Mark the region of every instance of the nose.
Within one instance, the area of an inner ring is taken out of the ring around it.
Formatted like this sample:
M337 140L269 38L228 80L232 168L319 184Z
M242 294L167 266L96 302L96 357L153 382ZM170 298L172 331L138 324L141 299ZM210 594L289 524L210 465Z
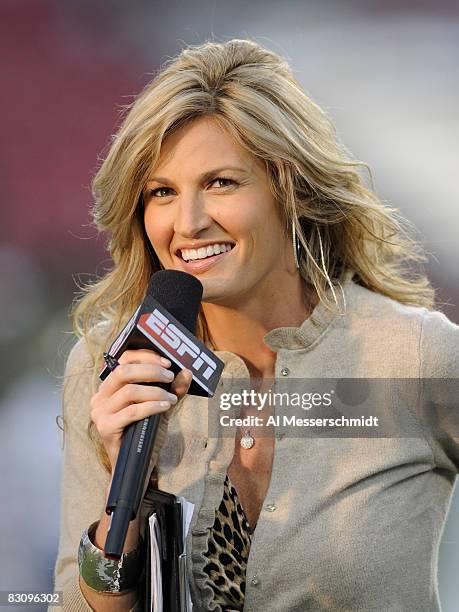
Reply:
M211 226L213 220L206 210L205 204L203 200L199 195L182 197L178 207L174 225L174 232L186 238L193 238L197 236L204 230Z

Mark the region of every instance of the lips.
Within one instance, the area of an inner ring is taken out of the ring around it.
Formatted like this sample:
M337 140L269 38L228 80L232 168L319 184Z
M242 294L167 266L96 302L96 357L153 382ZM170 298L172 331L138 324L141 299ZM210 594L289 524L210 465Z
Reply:
M216 242L218 241L199 244L188 244L180 246L174 249L174 254L187 261L191 259L197 259L196 255L201 252L204 257L198 257L201 259L206 257L204 256L211 256L211 253L216 254L223 253L227 250L231 250L235 246L233 242L228 240Z
M175 255L180 262L181 267L184 271L192 273L200 273L206 271L218 263L223 259L231 255L236 247L234 245L231 250L220 254L211 256L201 259L185 261L179 254Z

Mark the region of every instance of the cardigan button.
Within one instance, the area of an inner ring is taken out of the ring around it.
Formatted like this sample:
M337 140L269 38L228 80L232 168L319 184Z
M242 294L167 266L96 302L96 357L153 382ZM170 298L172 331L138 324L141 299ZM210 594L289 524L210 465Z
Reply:
M258 577L256 574L252 576L251 580L251 584L255 586L257 586L259 583L260 582Z
M290 370L286 367L285 367L281 369L281 375L284 376L288 376L290 374Z
M266 506L266 510L269 512L275 512L277 510L277 506L274 504L269 504Z

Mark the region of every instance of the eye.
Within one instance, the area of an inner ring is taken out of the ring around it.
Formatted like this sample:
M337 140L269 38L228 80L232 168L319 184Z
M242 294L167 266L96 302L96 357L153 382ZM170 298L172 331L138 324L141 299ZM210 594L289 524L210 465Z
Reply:
M151 197L167 197L168 194L164 195L157 195L157 191L158 192L170 191L170 188L164 187L159 187L161 188L151 189L148 192L148 196Z
M234 186L238 184L233 180L228 178L222 177L218 177L212 180L210 184L212 184L218 181L225 183L225 182L230 184L228 185L229 184L223 185L220 186L223 187L227 187L232 185Z
M148 190L147 195L150 198L164 198L169 196L172 189L167 187L161 187L157 188ZM218 181L225 184L220 184L220 189L227 188L227 187L236 186L238 183L232 179L227 178L223 177L218 177L214 179L208 184L212 185Z

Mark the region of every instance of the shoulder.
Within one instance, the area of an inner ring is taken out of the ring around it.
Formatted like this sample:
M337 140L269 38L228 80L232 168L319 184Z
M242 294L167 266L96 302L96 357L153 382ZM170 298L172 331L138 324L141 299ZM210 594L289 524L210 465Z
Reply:
M397 363L405 374L413 368L413 375L416 370L421 377L428 376L432 377L440 376L451 367L452 361L458 363L459 355L459 326L448 319L446 315L439 311L431 311L424 307L405 305L392 298L379 294L352 282L346 287L346 315L343 319L343 324L354 338L358 338L362 345L371 346L373 351L379 354L383 353L392 362Z
M430 313L426 307L407 305L392 298L370 290L353 282L348 285L346 292L346 316L353 323L359 322L361 326L371 328L375 331L379 329L389 331L412 334L419 336L423 323L424 317ZM444 317L440 312L435 313Z
M385 295L370 290L354 282L348 284L346 292L347 310L351 316L356 315L366 318L384 318L402 321L416 320L419 324L425 313L430 312L424 307L407 305Z
M63 397L64 411L67 418L73 420L87 417L89 413L89 399L96 390L100 381L97 376L101 369L96 362L97 351L103 344L108 332L108 326L104 324L99 324L86 335L75 340L68 354L65 367L63 382Z
M80 372L84 371L91 367L92 361L86 338L84 337L80 337L75 340L66 360L65 371L65 380L70 376L76 375Z
M106 321L98 324L89 331L88 335L76 339L69 352L66 362L66 375L94 367L95 350L103 346L110 332L110 326Z
M447 318L446 315L438 311L429 311L424 314L421 330L420 345L422 364L422 372L425 377L438 378L450 377L455 378L459 378L459 326Z

